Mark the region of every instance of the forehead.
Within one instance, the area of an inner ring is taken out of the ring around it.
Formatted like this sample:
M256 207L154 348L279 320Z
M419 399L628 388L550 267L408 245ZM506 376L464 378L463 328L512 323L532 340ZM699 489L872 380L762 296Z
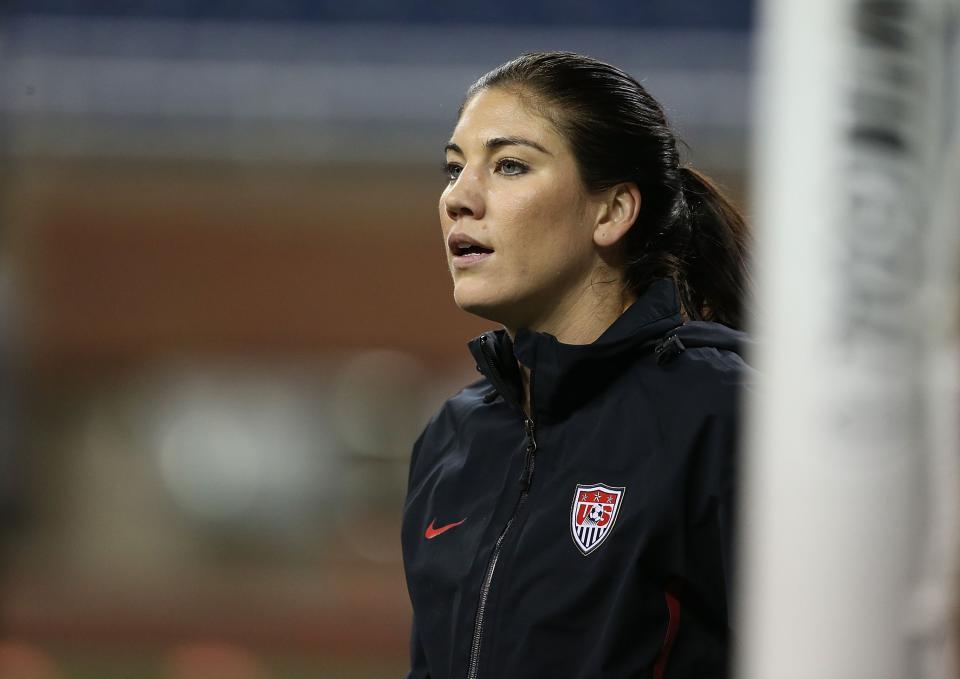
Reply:
M462 147L466 144L477 143L481 144L487 139L498 137L522 137L538 143L551 151L558 151L566 144L552 123L533 109L528 98L503 88L492 88L480 91L467 102L454 130L452 140Z

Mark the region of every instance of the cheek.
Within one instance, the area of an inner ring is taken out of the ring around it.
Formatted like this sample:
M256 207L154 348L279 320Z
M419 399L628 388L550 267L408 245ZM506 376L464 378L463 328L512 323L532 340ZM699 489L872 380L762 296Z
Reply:
M558 213L555 192L548 187L531 187L527 190L506 192L498 201L499 209L506 222L510 224L509 234L513 239L534 241L541 239L549 233Z
M511 216L509 234L517 256L530 259L541 268L544 263L552 263L551 268L556 268L557 263L577 259L578 254L592 249L592 235L585 218L583 204L576 195L558 190L543 190L513 196L503 204Z

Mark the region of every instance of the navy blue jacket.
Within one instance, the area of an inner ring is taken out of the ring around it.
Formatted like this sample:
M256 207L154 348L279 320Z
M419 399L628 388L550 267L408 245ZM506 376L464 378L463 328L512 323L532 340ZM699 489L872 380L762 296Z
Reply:
M678 298L671 280L657 281L591 345L563 345L550 335L519 330L513 343L504 331L488 332L469 344L483 378L448 400L414 445L402 533L405 571L414 614L411 648L411 679L611 679L711 679L728 676L729 600L739 397L749 370L737 352L745 336L717 323L681 323ZM532 417L523 413L517 359L531 370Z

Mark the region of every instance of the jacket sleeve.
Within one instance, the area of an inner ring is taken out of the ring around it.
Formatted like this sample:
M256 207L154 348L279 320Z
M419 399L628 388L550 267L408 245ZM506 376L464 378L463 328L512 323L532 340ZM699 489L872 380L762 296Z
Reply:
M735 561L737 545L735 531L737 519L738 463L740 445L738 441L730 441L725 468L722 474L720 487L718 491L718 519L721 538L721 557L727 600L731 601L734 595L733 588L735 584Z
M425 653L420 639L416 616L414 615L411 626L410 641L410 670L405 679L431 679L427 666ZM414 480L416 465L425 436L429 425L427 426L415 442L412 448L410 466L408 477L408 494ZM406 567L406 550L404 550L404 563ZM403 519L406 523L406 515Z
M713 421L708 454L711 458L708 465L707 493L708 505L713 509L708 513L712 516L719 542L720 552L719 557L722 570L722 583L728 603L732 600L735 577L736 537L738 478L740 450L739 417L737 413L732 413Z
M425 654L419 637L416 620L415 617L411 626L410 649L410 672L407 674L406 679L430 679L430 675L427 668Z
M734 595L736 561L736 538L739 442L737 416L734 412L708 418L701 428L697 441L688 508L691 523L688 527L692 539L691 548L695 555L691 560L692 576L704 587L725 602L731 601Z

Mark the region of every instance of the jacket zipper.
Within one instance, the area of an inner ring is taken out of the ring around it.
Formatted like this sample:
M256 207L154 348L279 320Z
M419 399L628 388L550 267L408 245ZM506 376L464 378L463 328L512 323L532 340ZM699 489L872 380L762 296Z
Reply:
M526 443L523 464L519 481L521 493L513 513L501 532L496 542L487 566L481 589L475 621L475 625L468 668L467 679L476 679L479 668L479 656L482 640L484 618L494 573L503 543L511 527L527 500L533 476L537 446L535 438L535 427L533 419L526 416L523 421ZM481 336L480 340L483 354L488 368L496 381L500 378L500 373L487 353L487 336Z

